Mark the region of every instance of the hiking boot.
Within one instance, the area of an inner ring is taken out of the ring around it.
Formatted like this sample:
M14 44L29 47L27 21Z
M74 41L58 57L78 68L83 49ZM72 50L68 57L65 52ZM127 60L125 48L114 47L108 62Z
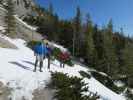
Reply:
M42 70L43 65L43 61L41 61L40 64L40 72L44 72Z
M34 69L33 72L36 72L36 69Z
M40 71L41 72L43 72L41 68Z

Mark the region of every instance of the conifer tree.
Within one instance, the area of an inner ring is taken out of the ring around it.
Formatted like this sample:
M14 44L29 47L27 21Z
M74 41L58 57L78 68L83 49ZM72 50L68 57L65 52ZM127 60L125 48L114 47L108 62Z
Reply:
M133 44L127 41L127 42L124 49L123 50L123 54L122 58L124 63L123 67L123 71L122 71L124 75L129 76L133 76Z
M93 37L93 27L92 22L90 18L89 13L87 16L86 25L85 38L86 43L85 41L86 45L86 56L88 61L86 62L89 63L90 66L93 66L95 62L94 61L94 55L95 51Z
M110 20L108 24L107 29L105 29L104 34L104 42L103 40L104 44L105 55L106 63L107 69L106 67L107 73L111 76L117 75L116 74L118 70L115 69L118 69L118 59L116 55L114 46L113 41L113 27L112 20Z
M66 74L60 73L61 72L58 72L50 74L52 75L51 81L49 85L52 89L56 89L55 95L54 97L59 100L96 100L100 97L95 94L92 94L91 97L88 95L83 95L83 93L88 92L89 92L88 88L90 87L86 86L88 84L85 84L82 80L82 78L75 77L71 77Z
M117 69L119 72L119 74L123 74L122 73L123 59L122 58L123 52L122 52L125 47L125 40L126 40L123 34L123 30L122 27L120 32L115 32L114 37L114 39L115 51L118 58L119 69Z
M73 37L74 43L74 47L75 51L73 52L75 52L75 56L78 56L80 52L81 40L80 42L81 34L81 14L80 7L77 7L77 10L76 15L74 19L74 27L73 25L74 29Z
M53 15L53 6L51 2L49 5L48 12L51 14L49 15Z
M7 34L12 37L15 37L16 33L16 24L14 14L15 16L14 5L13 0L7 0L7 7L6 8L7 12L5 17L5 21L7 25L6 31L6 35Z
M103 41L103 36L102 32L98 30L98 26L96 24L93 29L93 38L95 50L94 59L95 57L95 68L100 71L104 71L103 69L104 65L103 67L104 59L104 54Z

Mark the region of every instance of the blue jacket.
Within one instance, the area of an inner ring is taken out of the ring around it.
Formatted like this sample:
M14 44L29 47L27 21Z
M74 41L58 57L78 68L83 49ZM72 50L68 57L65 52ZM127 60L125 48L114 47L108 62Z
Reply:
M49 52L48 51L45 45L41 43L42 44L38 44L34 46L34 52L37 54L41 55L45 55Z

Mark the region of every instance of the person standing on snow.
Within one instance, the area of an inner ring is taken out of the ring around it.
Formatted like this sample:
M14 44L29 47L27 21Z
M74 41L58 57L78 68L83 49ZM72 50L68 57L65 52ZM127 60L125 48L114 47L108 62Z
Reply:
M65 61L66 63L67 59L68 61L70 56L68 52L60 52L59 57L60 63L60 67L63 68L65 67Z
M47 41L46 45L47 51L48 51L46 55L46 56L48 60L48 67L46 68L50 69L50 61L52 53L52 49L49 45Z
M44 42L44 40L43 38L41 42L40 42L36 45L35 45L34 49L34 53L36 57L34 70L32 71L36 72L36 70L38 62L39 62L40 72L42 72L43 62L44 59L48 51L47 50L46 45L42 42Z

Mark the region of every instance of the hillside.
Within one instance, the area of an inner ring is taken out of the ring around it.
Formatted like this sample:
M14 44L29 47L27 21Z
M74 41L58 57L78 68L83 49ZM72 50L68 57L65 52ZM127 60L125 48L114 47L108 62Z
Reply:
M7 86L11 88L12 88L11 91L10 98L11 96L12 100L22 100L22 98L25 98L27 100L32 100L33 95L32 94L35 89L41 88L45 87L47 82L49 82L51 75L47 68L46 69L47 64L47 60L44 61L44 66L43 71L42 73L38 72L33 72L34 62L35 59L33 51L26 47L25 45L25 41L24 41L21 39L11 39L5 36L0 36L0 37L5 39L9 41L17 47L18 49L15 50L3 48L0 48L0 59L1 63L0 77L0 81L4 83ZM91 79L87 79L87 78L84 79L85 83L87 83L91 92L95 93L97 92L101 99L99 100L125 100L124 97L121 96L115 93L107 88L99 82L94 78L92 77ZM74 65L74 67L66 66L64 67L66 68L60 68L59 66L59 62L57 61L53 61L51 64L51 71L53 72L57 71L58 72L68 73L68 75L73 76L81 77L81 74L80 76L79 71L87 71L88 69L77 64ZM89 94L89 93L90 92L86 93Z
M89 14L87 14L86 18L83 22L82 17L82 11L80 11L80 7L77 7L75 16L72 17L72 19L60 19L60 16L55 13L54 9L52 4L49 4L48 8L42 7L35 3L34 0L13 0L14 10L12 16L14 19L14 25L13 23L9 25L6 21L7 12L11 12L10 11L7 6L7 0L1 0L0 3L0 100L52 100L57 90L47 87L47 84L51 82L53 78L52 73L60 72L67 75L71 77L75 76L75 78L81 78L83 83L85 83L88 88L87 92L82 92L78 89L81 94L91 96L96 95L101 98L96 100L132 100L133 96L133 60L133 38L125 36L122 27L120 31L114 31L115 26L111 18L105 27L101 28L95 23L92 20ZM49 43L61 52L68 51L73 59L71 59L74 64L74 66L65 65L65 68L60 68L60 63L57 59L51 61L51 68L50 70L46 68L47 64L47 59L44 60L43 72L33 72L34 67L35 57L34 52L29 48L33 44L42 40L45 36L49 41ZM9 26L14 26L15 31L14 32L14 40L7 31ZM64 87L63 85L62 93L74 94L75 98L75 92L68 93L69 89L65 91ZM70 85L70 88L74 86L69 83L69 81L64 82L64 80L59 82L63 84L66 83ZM72 100L72 96L68 95L65 97L71 97ZM27 42L29 46L27 47ZM76 86L78 87L80 83ZM59 98L61 95L59 93ZM88 76L84 76L87 74ZM88 98L84 100L88 100Z
M22 17L22 18L28 14L32 11L32 6L33 6L36 4L32 1L34 0L13 0L14 5L15 9L15 13L20 17ZM4 8L7 4L7 1L9 0L1 0L0 5L1 3Z
M36 32L36 28L32 26L29 25L20 18L19 19L19 15L15 15L16 22L17 26L16 29L17 33L16 37L20 38L24 38L23 39L28 41L33 39L34 40L41 40L42 38L42 36L38 33ZM1 5L0 7L0 16L1 14L0 19L0 30L3 34L4 32L5 31L1 31L7 28L6 27L4 19L5 13L7 12Z

